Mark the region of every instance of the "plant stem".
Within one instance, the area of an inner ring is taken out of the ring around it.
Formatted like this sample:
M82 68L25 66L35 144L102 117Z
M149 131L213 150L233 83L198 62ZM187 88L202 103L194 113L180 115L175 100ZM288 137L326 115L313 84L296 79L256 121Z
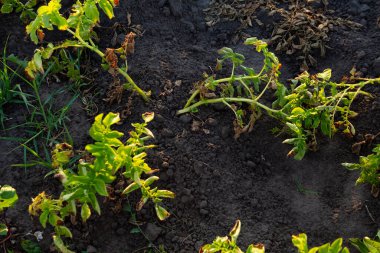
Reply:
M124 77L125 77L128 82L129 83L133 86L133 90L137 91L142 97L145 101L149 101L149 98L146 92L145 92L140 88L137 85L129 75L125 71L120 68L117 68L118 73L119 73ZM87 48L96 53L105 61L106 61L104 53L99 50L96 46L93 46L88 43L85 41L78 35L73 31L70 29L68 29L68 32L72 34L75 38L77 38L82 45Z
M271 113L281 115L281 117L287 117L288 115L283 112L282 111L273 109L255 100L246 98L241 98L228 97L224 98L206 99L205 99L191 105L181 110L177 111L177 115L178 115L190 112L196 108L205 104L223 103L228 102L238 102L247 103L252 105L256 105L261 108Z

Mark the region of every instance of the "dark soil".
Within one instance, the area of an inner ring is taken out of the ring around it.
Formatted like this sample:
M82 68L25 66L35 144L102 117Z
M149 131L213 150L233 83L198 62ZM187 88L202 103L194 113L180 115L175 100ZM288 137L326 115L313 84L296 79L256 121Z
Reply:
M318 152L311 152L301 161L285 158L290 146L281 143L283 136L275 137L270 130L279 124L268 117L263 117L251 132L234 141L232 129L233 114L221 107L203 107L199 114L175 116L176 111L184 105L195 82L199 80L203 72L209 72L214 67L218 48L229 46L243 53L254 63L260 63L260 58L251 49L231 42L239 25L237 22L222 22L211 28L205 25L202 9L207 6L207 0L177 1L131 0L122 1L117 11L115 20L105 22L98 30L101 48L111 47L113 32L112 23L127 24L127 13L132 13L132 23L141 25L144 32L136 41L136 52L129 60L129 73L143 89L152 91L152 101L147 104L135 96L131 112L120 128L126 133L130 128L130 123L140 121L142 112L154 111L157 119L149 126L156 136L154 143L159 146L150 153L149 164L160 169L161 186L175 192L177 196L174 200L165 202L173 216L164 222L159 222L155 216L151 205L147 205L137 216L143 233L129 233L135 226L130 223L131 215L127 212L116 213L112 212L113 202L106 202L102 207L103 216L93 216L86 225L71 226L75 238L68 242L73 250L106 253L129 252L144 252L149 243L147 239L157 246L162 244L167 252L196 252L202 244L211 242L216 235L226 235L237 218L243 222L240 243L244 247L253 242L263 242L270 253L296 252L291 244L291 235L306 232L312 245L318 245L340 237L349 238L354 237L373 236L379 227L380 217L380 206L378 200L372 197L368 186L355 187L356 173L345 170L340 163L357 161L358 157L351 153L351 146L362 134L380 132L380 89L369 88L377 97L369 101L359 101L356 106L361 115L354 121L359 136L351 140L337 134L332 140L321 139ZM332 68L336 81L348 73L354 65L368 77L380 75L380 65L375 59L380 57L380 30L377 25L377 19L380 12L380 2L375 0L357 1L336 0L330 2L337 15L350 18L365 25L359 30L338 28L331 35L330 49L325 59L318 59L318 67L310 72ZM34 231L43 231L37 219L29 218L27 210L30 199L42 191L52 194L58 194L59 182L43 176L49 171L39 167L24 169L9 167L13 164L23 162L22 149L13 150L18 144L14 142L0 141L0 184L10 184L16 188L20 199L16 206L7 212L7 218L18 234L8 247L18 252L21 239L32 239ZM24 26L16 15L0 15L0 44L2 48L9 33L8 51L22 58L31 56L34 46L25 39ZM94 117L88 116L79 99L71 108L69 128L77 149L81 149L90 141L87 132ZM99 69L95 74L94 90L99 91L95 101L99 112L119 112L125 109L129 93L125 93L122 104L110 105L102 100L112 81L111 76ZM299 65L292 56L280 56L284 81L298 73ZM21 108L9 106L6 111L9 117L8 126L22 123L25 116ZM40 244L44 252L49 252L51 230L46 229ZM252 36L265 39L269 31L255 27L245 31ZM65 84L47 83L42 92L48 93ZM202 130L195 132L191 130L192 120L203 121ZM2 132L2 136L22 136L27 134L19 130ZM72 96L68 92L58 97L57 103L64 104ZM356 2L360 6L369 5L365 11L355 10ZM133 195L129 201L133 207L137 199ZM94 56L93 66L100 66Z

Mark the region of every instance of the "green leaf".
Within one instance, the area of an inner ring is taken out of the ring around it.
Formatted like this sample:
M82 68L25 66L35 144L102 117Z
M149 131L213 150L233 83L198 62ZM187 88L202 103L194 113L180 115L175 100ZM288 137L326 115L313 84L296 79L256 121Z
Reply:
M259 245L255 245L251 244L247 249L246 253L265 253L265 249L264 245L258 244Z
M331 79L332 73L331 69L326 69L321 73L319 73L315 76L318 76L316 77L325 81L327 81Z
M306 234L302 233L297 236L295 235L292 236L292 242L295 247L299 250L299 253L308 253L307 236Z
M157 197L162 198L173 198L171 199L175 198L175 194L173 192L166 190L157 190L156 195L157 193Z
M6 224L2 223L0 223L0 236L6 236L8 233L8 228Z
M153 183L159 179L160 178L156 176L152 176L150 177L143 182L144 186L149 186Z
M140 188L141 186L135 182L132 183L126 187L122 193L124 195L126 195Z
M102 122L106 127L110 127L110 126L119 122L120 121L120 117L118 113L113 113L111 112L106 115L102 121Z
M68 249L65 245L61 238L62 237L60 237L56 235L55 236L54 234L53 239L54 244L61 253L75 253L75 252Z
M57 234L61 236L63 236L67 237L72 238L72 234L70 230L65 226L57 226L55 229Z
M237 220L234 226L231 230L229 234L230 237L232 242L235 243L236 243L240 233L241 229L241 224L240 220Z
M162 221L169 217L170 215L170 213L164 208L158 204L155 204L155 209L157 217Z
M147 112L143 114L142 113L142 117L145 123L151 122L154 118L154 112Z
M44 227L42 228L46 228L46 224L48 220L49 214L49 210L44 210L46 211L43 211L39 217L39 220L41 224Z
M97 23L100 19L99 18L99 12L97 7L95 3L95 1L91 0L86 0L84 4L84 10L86 15L93 23Z
M108 196L108 191L107 193L106 185L103 180L97 179L95 179L94 182L94 186L99 195L104 196Z
M13 11L13 7L12 4L6 3L2 5L0 12L4 14L8 14L12 12Z
M111 3L107 0L100 0L99 3L100 8L101 8L108 17L108 18L112 19L114 16L113 7Z
M5 185L0 188L0 212L1 212L6 208L12 207L17 201L18 200L18 196L15 189L12 187L8 185Z
M91 215L91 211L87 203L84 203L81 208L81 217L83 222L86 222Z

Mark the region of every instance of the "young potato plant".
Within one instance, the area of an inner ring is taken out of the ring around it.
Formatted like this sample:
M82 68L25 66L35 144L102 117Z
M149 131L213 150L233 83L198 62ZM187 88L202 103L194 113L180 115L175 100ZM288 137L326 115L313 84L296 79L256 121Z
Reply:
M117 6L119 1L105 0L92 0L78 1L72 6L70 14L67 17L61 14L61 0L50 0L47 5L44 5L38 8L36 17L26 28L27 33L29 34L32 41L36 44L43 41L45 36L43 29L52 30L57 29L68 33L73 37L57 45L50 43L47 46L36 49L33 59L29 63L25 71L28 76L33 79L39 73L44 73L43 61L51 57L55 50L65 48L86 48L100 56L104 65L114 77L118 74L122 75L126 80L124 88L137 92L147 102L149 98L149 94L140 89L127 72L128 68L127 61L127 55L132 54L134 50L134 40L135 34L131 33L127 35L121 47L116 49L111 48L107 48L105 52L101 51L92 39L95 35L93 28L99 23L100 19L99 7L110 19L114 17L114 7ZM120 68L118 62L119 57L125 61Z
M298 253L348 253L350 252L348 248L346 247L342 248L342 244L343 242L342 238L340 238L336 239L332 244L328 243L321 245L323 246L314 247L310 249L309 248L307 241L307 235L305 234L300 234L296 236L294 234L292 237L292 242L294 246L298 249Z
M230 232L228 236L222 237L216 237L212 244L208 244L201 247L201 248L198 253L214 253L218 252L223 253L243 253L243 251L238 247L237 242L238 237L240 233L241 228L241 224L240 220L237 220L234 226ZM249 245L245 253L265 253L265 249L264 245L260 244L252 244L250 245Z
M143 114L144 123L133 123L134 130L129 132L130 138L124 143L119 139L125 134L110 128L120 121L119 114L110 113L105 116L102 114L98 115L89 131L90 135L95 142L86 146L89 156L80 160L76 168L71 168L68 164L75 153L69 144L58 144L52 153L52 167L56 169L55 177L61 181L64 189L58 199L54 199L43 192L37 196L29 207L30 215L38 216L43 227L49 224L55 228L54 243L61 252L70 252L63 243L61 236L72 238L70 230L64 224L65 219L69 217L74 221L79 207L80 217L84 223L89 219L93 211L100 215L101 211L97 196L109 197L107 189L119 176L123 175L130 183L121 194L126 195L136 190L141 190L142 198L135 209L140 210L149 199L153 202L157 216L160 220L164 220L170 215L161 203L165 198L175 198L174 192L166 190L161 190L151 185L160 178L156 176L149 176L156 171L145 162L146 150L154 147L154 145L145 145L145 141L154 137L152 133L146 126L154 117L154 113L147 113ZM143 174L148 175L147 179L143 179Z
M324 135L330 137L339 130L350 136L355 135L355 129L349 119L357 115L351 108L352 103L358 95L370 96L372 95L362 90L366 85L380 83L380 78L374 79L361 79L354 83L338 83L331 81L331 70L327 69L321 73L314 75L305 72L293 79L289 87L279 81L281 65L275 55L268 50L267 43L255 38L250 38L245 41L246 45L255 46L257 52L262 53L264 57L263 66L259 72L244 65L245 57L229 48L222 48L219 52L222 58L217 61L216 70L221 70L222 64L228 61L232 63L231 74L226 77L206 76L205 80L197 83L193 93L182 110L178 110L177 114L196 112L199 107L207 104L222 103L233 111L236 118L234 122L236 139L242 133L251 131L257 119L265 112L270 116L282 122L294 137L287 139L283 142L295 146L288 154L298 160L302 159L308 149L314 150L317 144L316 137L319 131ZM263 98L267 93L274 94L269 90L274 90L275 101L270 106L264 103Z
M25 23L26 23L35 18L37 15L34 8L35 8L39 1L40 0L29 0L24 3L19 0L0 0L0 7L1 5L0 12L3 14L8 14L13 12L14 11L17 13L21 13L20 15L20 19Z
M359 163L343 163L342 165L346 167L347 169L352 170L360 170L360 175L356 182L357 186L358 184L369 183L372 187L372 195L378 196L379 192L380 180L380 143L373 149L373 153L367 156L361 156L359 159Z
M4 186L0 186L0 214L4 214L6 210L6 209L11 207L17 202L18 198L18 196L15 189L12 187L8 185L2 185ZM1 242L5 242L10 236L11 235L5 220L4 221L0 221L0 240ZM5 239L2 237L6 237Z
M218 237L214 240L212 244L208 244L203 246L199 251L199 253L243 253L243 251L237 246L236 242L239 235L241 226L241 221L237 220L232 230L230 231L229 236L223 237ZM307 241L307 234L299 234L298 236L292 235L292 241L293 245L298 249L298 253L350 253L347 247L342 248L342 238L337 239L332 243L327 243L323 245L318 247L314 247L309 250L309 247ZM258 244L254 245L252 244L248 246L246 253L265 253L265 246L262 244ZM362 251L360 252L365 253L369 252Z

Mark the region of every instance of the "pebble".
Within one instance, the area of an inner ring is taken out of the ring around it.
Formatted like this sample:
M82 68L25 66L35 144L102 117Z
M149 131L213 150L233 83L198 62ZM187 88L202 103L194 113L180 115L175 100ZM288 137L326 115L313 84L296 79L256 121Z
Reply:
M144 232L147 239L153 242L154 241L155 241L162 232L162 228L152 223L148 223L146 227Z
M230 127L226 126L224 126L221 131L221 134L222 138L226 139L229 135L230 133Z
M257 167L256 166L256 162L255 164L254 162L249 160L250 161L246 161L248 162L246 163L248 167L253 168Z
M190 115L184 114L185 115L181 115L179 118L181 122L186 123L190 123L192 121L192 117Z
M88 253L96 253L97 251L97 249L93 246L92 245L88 245L86 250L87 252Z
M204 200L200 202L200 208L203 208L207 207L207 201Z
M209 212L208 211L204 209L200 209L200 214L205 215L207 215Z

